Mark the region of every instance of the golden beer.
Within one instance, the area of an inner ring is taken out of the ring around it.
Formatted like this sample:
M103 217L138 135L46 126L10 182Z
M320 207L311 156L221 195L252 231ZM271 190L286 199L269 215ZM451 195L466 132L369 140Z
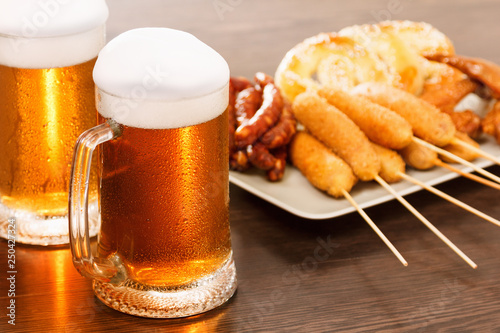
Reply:
M77 139L71 175L69 211L70 241L74 265L81 274L92 279L95 294L105 304L121 312L145 317L168 318L184 317L201 313L221 305L233 295L237 287L236 270L232 254L229 219L228 105L229 95L229 67L221 55L191 35L177 30L162 28L142 28L125 32L108 43L99 54L93 75L96 86L96 101L100 124L85 132ZM91 247L88 229L89 171L98 168L101 225L96 256L87 250ZM98 156L97 165L93 165L90 156Z
M34 0L0 1L0 237L11 239L15 238L16 242L37 245L50 245L69 243L67 209L69 183L74 142L81 133L97 124L97 114L95 106L95 93L92 72L99 52L105 43L105 23L108 16L108 8L104 0L42 1ZM96 172L88 181L93 184L89 190L95 207L97 195ZM91 234L96 236L99 222L96 208L92 212Z
M228 212L229 199L227 178L228 172L227 111L216 118L198 125L172 129L145 129L123 126L121 137L102 144L102 164L100 254L105 257L118 256L124 264L130 279L151 286L179 286L188 284L213 273L227 261L231 252Z
M84 63L68 67L45 69L12 68L0 65L0 156L0 201L11 209L27 211L40 216L59 216L67 214L67 207L70 167L74 143L79 135L87 129L95 126L97 122L92 71L96 58Z

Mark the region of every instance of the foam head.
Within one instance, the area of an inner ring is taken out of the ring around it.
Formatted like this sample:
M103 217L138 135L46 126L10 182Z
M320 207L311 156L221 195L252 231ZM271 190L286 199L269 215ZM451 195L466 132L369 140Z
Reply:
M45 68L69 66L94 58L105 42L104 33L104 25L108 16L108 9L105 0L0 0L0 64L13 67L30 68Z
M223 113L228 104L229 67L222 56L192 35L181 31L164 28L142 28L128 31L120 35L108 43L99 54L94 70L94 80L97 86L97 104L99 113L106 118L111 118L124 125L142 128L176 128L203 123L214 118Z

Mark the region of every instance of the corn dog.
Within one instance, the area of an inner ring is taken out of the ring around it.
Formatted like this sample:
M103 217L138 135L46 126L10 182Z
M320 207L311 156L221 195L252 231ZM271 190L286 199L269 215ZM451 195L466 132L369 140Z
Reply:
M444 161L448 163L455 163L457 162L443 155L439 155L435 151L414 142L412 143L400 151L400 152L407 164L418 170L427 170L439 163L438 156ZM477 153L465 148L461 145L455 143L451 143L442 148L447 151L467 161L471 161L479 157ZM464 133L460 132L456 132L456 137L478 148L479 144L473 140Z
M405 163L402 157L398 153L394 151L374 143L371 143L374 149L378 156L381 163L381 169L379 175L382 179L388 183L394 183L400 181L402 178L401 174L405 174Z
M343 91L326 87L322 87L318 92L320 96L326 98L328 102L336 107L350 118L366 135L370 140L385 147L392 149L401 149L410 143L412 139L412 127L403 117L391 110L375 103L362 96L355 96Z
M438 155L435 151L430 149L415 142L413 142L401 150L399 152L402 157L407 164L412 167L418 170L426 170L430 169L436 165L436 160L438 159Z
M453 142L443 147L447 151L467 161L472 161L481 156L470 149L468 149L461 145ZM479 149L479 144L468 136L467 134L457 131L455 136L460 140L469 144ZM450 163L454 163L457 161L452 160L445 156L441 154L441 159L446 162Z
M453 172L455 172L465 177L482 184L496 189L500 189L500 185L478 176L463 171L448 164L441 161L438 157L438 153L413 141L410 145L399 151L400 154L408 165L419 170L426 170L435 166L439 166L447 169ZM470 150L465 153L470 155ZM440 156L444 159L445 156ZM455 161L449 160L453 163Z
M454 125L449 115L442 112L432 105L405 91L386 85L373 82L368 82L359 85L353 89L353 93L365 96L374 102L390 109L399 114L409 122L413 129L413 133L418 137L434 145L441 147L447 145L454 137L456 130Z
M337 198L344 196L344 191L348 193L355 184L357 180L348 164L338 157L327 147L311 135L302 131L296 133L290 145L289 154L291 161L309 181L313 185L318 188Z
M355 175L360 179L364 181L368 181L373 180L380 170L380 162L369 141L365 134L360 130L358 126L343 113L325 100L313 92L306 92L297 96L293 104L293 111L297 119L318 139L331 149L351 167Z

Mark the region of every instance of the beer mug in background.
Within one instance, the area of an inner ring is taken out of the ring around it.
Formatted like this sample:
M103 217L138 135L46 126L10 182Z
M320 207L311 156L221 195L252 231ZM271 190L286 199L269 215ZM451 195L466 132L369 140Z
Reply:
M0 1L0 236L5 238L16 237L17 242L40 245L50 245L68 243L68 191L74 142L81 133L97 124L92 71L98 53L105 42L105 24L108 14L108 9L104 0L45 1L44 0ZM96 235L98 228L97 213L90 223L91 235ZM90 200L96 200L97 185L91 188Z
M94 71L98 110L102 124L81 135L76 146L70 189L70 237L74 264L81 274L92 278L95 293L100 300L112 308L130 314L147 317L183 317L207 311L222 304L232 296L236 288L236 274L232 255L228 214L229 197L228 166L228 121L227 117L229 72L228 65L220 55L190 34L166 28L144 28L129 31L115 38L100 52ZM88 177L95 148L99 157L101 226L96 257L91 254L88 231Z

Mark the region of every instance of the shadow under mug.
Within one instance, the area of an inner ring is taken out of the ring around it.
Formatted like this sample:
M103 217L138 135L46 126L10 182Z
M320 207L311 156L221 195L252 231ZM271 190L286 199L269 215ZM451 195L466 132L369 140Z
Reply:
M212 309L226 302L236 291L236 273L232 254L229 223L228 139L227 110L215 118L204 123L180 128L162 129L150 129L131 127L101 117L102 124L83 133L78 140L75 150L71 179L69 217L70 223L70 241L74 265L81 274L92 279L95 293L103 303L121 312L144 317L171 318L195 315ZM88 209L88 181L93 153L96 149L100 179L100 201L101 224L96 256L92 254L89 236Z

